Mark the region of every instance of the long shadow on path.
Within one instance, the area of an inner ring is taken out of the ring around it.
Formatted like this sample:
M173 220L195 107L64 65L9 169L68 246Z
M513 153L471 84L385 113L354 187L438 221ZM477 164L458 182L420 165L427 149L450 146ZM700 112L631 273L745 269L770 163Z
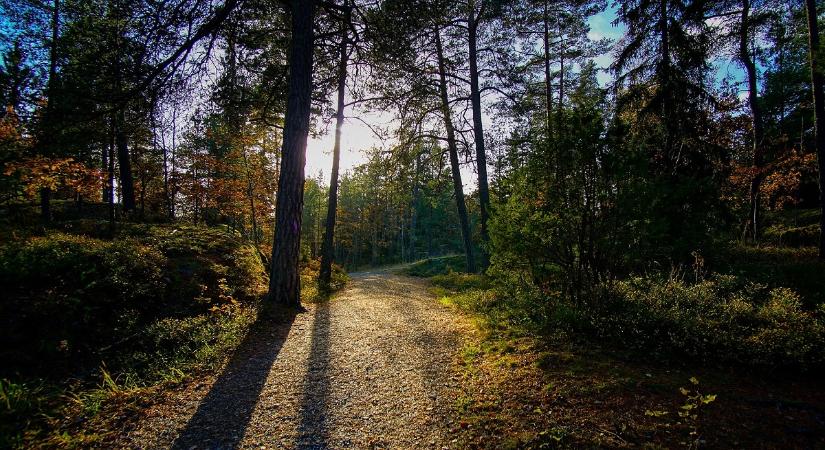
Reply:
M318 303L315 313L313 324L311 350L304 382L304 393L301 405L301 413L296 448L307 449L325 449L330 447L329 438L329 399L331 382L329 373L330 359L330 311L328 302Z
M293 309L280 311L275 318L260 318L253 324L222 373L172 446L177 449L204 448L236 448L243 437L271 368L279 353L299 310Z

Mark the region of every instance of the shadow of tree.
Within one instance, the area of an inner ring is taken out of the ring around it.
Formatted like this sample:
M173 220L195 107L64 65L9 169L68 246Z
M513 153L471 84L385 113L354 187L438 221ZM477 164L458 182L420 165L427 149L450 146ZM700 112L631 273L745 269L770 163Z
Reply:
M329 355L330 333L330 315L329 302L318 303L313 322L311 351L304 383L304 393L301 405L301 412L296 447L306 449L325 449L330 447L329 439L328 418L329 411L328 402L330 391L330 380L329 371L330 359Z
M234 448L238 446L248 425L272 366L278 355L294 321L299 309L284 309L266 314L262 314L254 324L236 349L228 364L172 446L177 449L204 448Z

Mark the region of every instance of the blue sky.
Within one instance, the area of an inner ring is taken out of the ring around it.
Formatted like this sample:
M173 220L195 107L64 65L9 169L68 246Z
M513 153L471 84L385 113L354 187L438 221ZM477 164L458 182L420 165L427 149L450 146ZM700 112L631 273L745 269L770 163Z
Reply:
M589 37L594 40L606 38L614 43L623 36L627 27L623 24L613 25L613 21L617 19L617 6L611 3L607 9L603 12L590 18L588 22L590 29ZM598 66L603 69L607 69L613 61L612 51L596 58L595 61ZM598 77L599 82L604 85L610 81L612 77L608 72L602 71Z

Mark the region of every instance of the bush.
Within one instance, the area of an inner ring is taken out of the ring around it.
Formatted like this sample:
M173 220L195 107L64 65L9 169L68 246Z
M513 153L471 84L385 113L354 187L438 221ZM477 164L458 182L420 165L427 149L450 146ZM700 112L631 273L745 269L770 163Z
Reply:
M489 326L513 331L549 335L562 331L593 337L620 348L664 358L684 358L703 361L726 362L768 368L790 368L813 370L825 368L825 304L807 310L796 290L751 281L746 277L716 274L690 283L680 276L637 276L618 281L600 283L594 287L588 297L575 301L560 292L543 291L518 276L491 281L480 275L450 273L430 278L444 301L480 314Z
M55 233L48 237L36 238L6 246L0 252L0 284L5 294L0 309L4 321L0 337L3 344L0 355L11 367L53 371L74 369L86 362L87 356L100 347L135 332L137 325L157 312L165 300L163 274L167 259L155 249L133 240L110 242Z
M784 247L732 245L715 253L710 264L714 271L735 275L740 278L771 286L780 286L791 287L800 295L804 308L813 309L818 305L825 302L825 279L822 275L825 271L825 263L817 258L817 249L813 247L792 248Z
M86 368L96 368L102 351L113 347L122 352L136 348L150 324L165 318L184 318L229 309L240 302L254 302L266 289L265 271L255 248L226 230L191 227L151 226L124 232L117 240L109 241L60 233L14 242L0 248L0 286L5 294L0 306L0 344L0 356L15 373L3 371L2 375L60 376Z
M465 272L467 267L465 255L450 255L439 257L425 259L414 263L403 270L403 274L419 277L430 277L441 274L446 274L450 272Z
M817 224L802 226L790 226L777 225L766 228L763 236L766 242L776 245L780 245L793 247L816 246L819 241L819 225Z
M115 241L59 232L17 240L0 247L0 288L4 293L0 305L0 404L0 447L28 447L56 440L48 445L87 446L96 436L63 434L60 425L96 414L113 393L132 392L160 382L180 379L188 371L220 363L242 339L256 315L256 302L266 290L266 272L257 249L229 229L174 225L121 224ZM64 228L69 232L82 233L105 229L105 225L90 221Z
M301 264L301 271L300 275L301 283L301 299L305 302L317 302L327 300L330 293L341 288L348 281L348 276L341 266L333 263L330 284L330 286L320 286L318 280L320 269L320 259L311 259Z
M728 360L755 366L813 368L822 367L825 362L825 317L820 313L803 310L799 295L789 288L773 288L729 275L717 275L693 284L674 277L665 279L636 277L602 287L600 300L580 310L591 330L600 337L625 347L661 353L676 353L707 360Z

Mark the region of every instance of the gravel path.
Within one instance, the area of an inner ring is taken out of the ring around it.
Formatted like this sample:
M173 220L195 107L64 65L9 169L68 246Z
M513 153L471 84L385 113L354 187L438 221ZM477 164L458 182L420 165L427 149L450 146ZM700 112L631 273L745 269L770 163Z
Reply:
M464 318L440 304L428 293L425 281L378 271L353 275L348 285L329 302L307 306L307 311L288 318L282 326L253 329L240 346L222 374L212 380L194 383L149 410L138 427L120 438L121 446L147 448L413 448L442 448L451 446L449 415L459 382L451 369L454 357L471 327Z

